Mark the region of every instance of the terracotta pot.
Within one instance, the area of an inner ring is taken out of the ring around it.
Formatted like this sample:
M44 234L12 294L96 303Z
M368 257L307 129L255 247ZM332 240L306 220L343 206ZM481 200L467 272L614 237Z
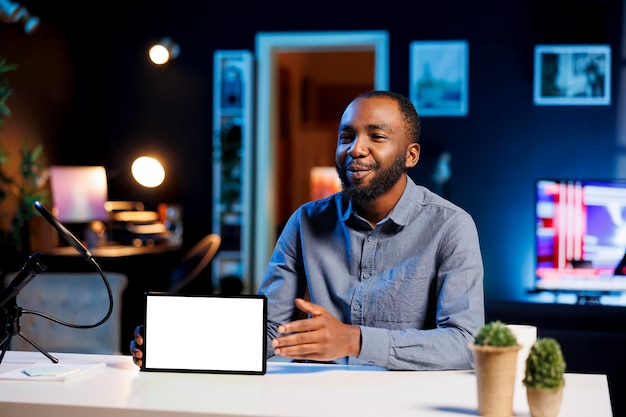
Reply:
M513 415L513 398L516 379L517 357L521 346L499 347L470 344L474 359L474 367L477 379L478 403L478 414L487 417L508 417Z
M531 416L534 417L556 417L559 413L562 401L563 392L563 388L553 389L540 389L527 387L527 398Z

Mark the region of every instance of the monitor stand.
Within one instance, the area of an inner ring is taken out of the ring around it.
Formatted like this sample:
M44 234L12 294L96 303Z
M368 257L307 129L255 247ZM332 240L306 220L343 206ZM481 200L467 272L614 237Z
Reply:
M601 295L597 294L579 294L577 297L577 304L580 305L601 305Z

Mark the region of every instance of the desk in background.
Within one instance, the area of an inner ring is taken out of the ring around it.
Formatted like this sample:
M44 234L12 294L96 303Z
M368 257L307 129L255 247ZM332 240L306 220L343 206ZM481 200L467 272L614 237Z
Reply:
M95 259L111 258L120 258L132 256L165 254L169 252L180 250L181 246L180 244L163 243L149 246L115 245L97 247L89 250ZM69 257L71 258L80 257L80 254L71 246L60 246L45 251L45 255L60 257Z
M276 362L269 361L266 375L241 375L140 372L129 356L121 355L56 354L61 363L89 363L106 362L107 366L103 371L65 382L39 382L0 380L0 409L2 416L91 417L126 416L145 417L251 416L298 417L369 416L424 417L477 415L476 377L473 371L387 371L372 367ZM612 417L606 375L567 373L560 417ZM0 367L0 373L46 360L40 353L9 351ZM519 381L515 388L514 416L529 416L526 393Z
M128 278L128 284L122 296L120 352L129 352L128 344L133 337L134 328L143 322L144 301L143 294L147 291L166 291L171 273L180 262L182 257L180 244L164 244L152 246L143 246L139 247L118 245L101 247L90 250L95 260L105 272L119 272L125 274ZM48 266L46 272L97 272L93 266L88 262L71 246L67 246L44 250L45 260Z

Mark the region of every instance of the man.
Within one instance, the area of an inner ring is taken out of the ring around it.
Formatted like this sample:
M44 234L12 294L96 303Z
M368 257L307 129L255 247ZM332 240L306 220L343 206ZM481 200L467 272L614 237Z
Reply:
M483 267L477 230L472 218L467 212L423 187L417 186L406 172L417 164L420 156L420 121L413 105L406 97L387 91L369 91L355 98L344 111L340 122L335 160L343 191L332 196L304 204L289 219L278 240L259 289L268 299L268 358L275 355L295 360L331 361L359 365L370 365L399 370L468 369L472 367L472 356L468 345L484 322ZM136 362L142 357L134 341L130 348Z

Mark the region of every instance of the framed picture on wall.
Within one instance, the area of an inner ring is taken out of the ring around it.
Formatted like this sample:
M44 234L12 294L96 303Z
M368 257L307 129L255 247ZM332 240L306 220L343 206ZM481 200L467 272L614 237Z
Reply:
M611 49L609 45L536 45L534 53L534 104L539 105L609 105L611 101Z
M410 45L410 77L409 95L420 116L465 116L468 112L468 41L412 41Z

